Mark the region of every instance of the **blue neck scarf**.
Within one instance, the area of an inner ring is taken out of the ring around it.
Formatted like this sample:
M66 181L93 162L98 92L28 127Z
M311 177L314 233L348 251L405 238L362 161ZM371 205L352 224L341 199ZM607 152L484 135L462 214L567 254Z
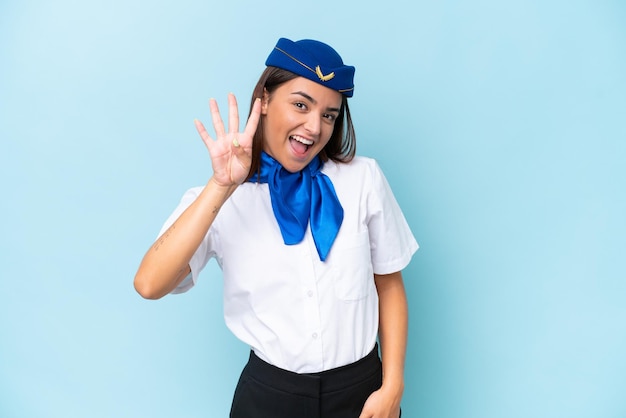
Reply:
M331 180L321 171L323 164L319 156L315 158L302 171L295 173L291 173L283 168L281 164L263 151L261 157L260 175L255 173L248 181L253 182L268 183L273 211L281 232L285 245L293 245L301 242L304 237L307 227L310 221L312 235L320 260L325 261L337 235L343 219L343 209L338 199Z

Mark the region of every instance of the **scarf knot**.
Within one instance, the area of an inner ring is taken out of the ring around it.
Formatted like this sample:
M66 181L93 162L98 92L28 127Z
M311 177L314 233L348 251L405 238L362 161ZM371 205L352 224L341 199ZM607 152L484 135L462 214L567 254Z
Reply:
M343 210L331 181L321 170L324 165L318 155L300 172L292 173L284 169L280 163L263 151L261 157L260 174L254 174L248 181L268 184L273 212L279 226L283 240L286 245L293 245L301 242L304 237L308 225L310 224L312 234L320 260L325 261L343 220Z

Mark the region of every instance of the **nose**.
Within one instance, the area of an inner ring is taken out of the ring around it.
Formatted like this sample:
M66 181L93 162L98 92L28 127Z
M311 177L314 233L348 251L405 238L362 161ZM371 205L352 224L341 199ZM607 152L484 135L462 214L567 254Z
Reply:
M310 112L307 116L304 126L305 130L312 135L319 136L321 129L321 119L319 115L315 114L315 112Z

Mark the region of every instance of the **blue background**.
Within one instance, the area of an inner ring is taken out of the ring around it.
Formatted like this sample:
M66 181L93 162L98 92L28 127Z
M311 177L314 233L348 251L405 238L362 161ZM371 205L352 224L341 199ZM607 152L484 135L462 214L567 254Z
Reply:
M227 93L233 90L245 110L265 58L279 37L319 39L331 43L356 70L356 93L351 102L361 154L378 158L422 247L405 273L411 308L404 408L406 417L468 418L561 417L626 418L626 163L626 5L620 0L549 1L531 0L336 2L251 1L5 0L0 3L0 180L2 189L0 251L0 418L157 417L226 417L232 392L248 350L227 331L222 320L221 281L215 262L207 267L198 286L185 295L144 302L133 290L132 281L137 265L186 188L204 184L211 172L208 155L193 126L194 117L209 122L207 99L216 96L224 108Z

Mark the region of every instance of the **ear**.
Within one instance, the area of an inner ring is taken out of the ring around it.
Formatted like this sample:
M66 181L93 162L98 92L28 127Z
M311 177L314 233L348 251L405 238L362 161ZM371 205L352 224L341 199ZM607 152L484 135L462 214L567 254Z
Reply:
M269 92L264 88L263 92L263 96L261 102L261 112L262 116L267 114L267 109L269 104L270 96Z

